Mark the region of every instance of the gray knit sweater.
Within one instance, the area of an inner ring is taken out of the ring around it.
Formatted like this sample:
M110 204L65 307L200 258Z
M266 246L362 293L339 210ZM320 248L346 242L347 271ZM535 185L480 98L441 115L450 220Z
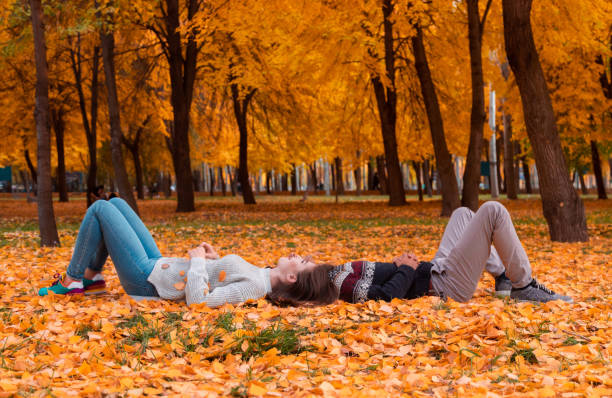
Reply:
M228 255L219 259L213 260L198 258L191 259L162 257L156 263L147 280L154 285L160 297L165 299L178 300L184 299L188 305L195 303L205 303L210 307L217 307L227 303L236 304L244 302L250 299L258 299L270 292L270 269L257 267L249 263L237 255Z

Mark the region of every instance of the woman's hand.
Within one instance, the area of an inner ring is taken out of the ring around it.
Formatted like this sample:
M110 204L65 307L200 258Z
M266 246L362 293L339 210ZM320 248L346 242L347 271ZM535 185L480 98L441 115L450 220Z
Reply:
M188 251L188 252L190 259L195 258L207 258L206 256L207 254L204 248L200 246L199 246L195 248Z
M204 249L206 254L205 257L206 259L210 259L214 260L219 258L219 256L213 247L209 244L205 242L202 242L199 247Z
M411 252L407 252L393 259L393 263L397 266L399 267L401 265L406 265L416 270L418 266L419 262L415 254Z

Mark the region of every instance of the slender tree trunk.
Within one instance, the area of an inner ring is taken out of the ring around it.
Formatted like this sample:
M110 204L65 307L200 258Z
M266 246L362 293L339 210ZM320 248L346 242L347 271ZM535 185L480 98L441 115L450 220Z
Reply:
M163 179L164 183L164 195L166 199L171 197L172 192L171 189L172 181L172 177L171 173L167 172L169 173L164 173Z
M433 195L432 180L430 176L430 170L429 159L426 159L422 164L421 162L422 170L422 175L424 180L426 192L427 195L430 199Z
M607 196L605 188L600 158L596 140L591 140L590 142L592 159L593 169L596 181L598 195L598 199L607 199Z
M386 167L388 174L387 187L387 191L389 195L389 205L393 206L397 206L406 204L404 187L397 149L396 127L397 115L397 94L395 84L396 71L395 64L395 54L392 16L394 5L392 0L383 0L382 2L384 37L384 48L385 70L388 83L384 83L380 76L376 76L371 79L376 97L380 119L383 142L384 146Z
M105 77L109 117L110 121L111 149L111 154L114 173L120 196L129 204L136 213L138 213L138 209L128 177L124 162L121 144L122 132L121 133L120 114L116 82L116 75L114 61L114 37L113 33L102 28L100 31L100 36Z
M100 48L96 45L93 51L92 74L90 88L90 106L91 124L87 112L83 86L82 73L81 42L79 33L77 36L77 46L75 51L71 45L70 52L71 65L75 81L75 85L79 100L79 107L87 141L89 160L87 179L86 199L88 208L93 203L92 199L92 195L95 190L97 173L97 122L98 100L98 76L99 68Z
M512 140L512 116L504 110L504 113L502 117L503 121L504 162L505 186L508 199L518 199L514 163L514 144ZM503 104L505 101L501 100Z
M422 187L421 170L421 166L420 162L412 161L412 163L416 176L417 183L418 199L419 201L423 201L423 191Z
M284 192L288 191L288 175L285 173L284 173L281 178L281 191Z
M527 194L532 194L533 192L531 181L530 170L529 163L526 157L527 156L522 156L521 160L523 169L523 173L525 181L526 191Z
M374 165L374 160L371 156L368 161L367 164L367 188L370 192L374 190L374 171L373 173Z
M344 194L344 184L343 177L342 160L339 156L334 159L336 171L336 188L337 194L342 195Z
M37 182L37 171L31 160L29 153L29 150L25 149L27 150L24 150L24 155L28 169L29 169L33 183L36 184ZM38 189L34 189L35 193Z
M215 185L216 179L215 181L214 168L212 167L209 168L209 173L210 183L209 190L210 196L214 196L214 191Z
M460 206L458 187L451 156L448 150L445 138L444 128L437 96L428 63L423 40L423 34L420 27L416 25L416 34L412 39L412 44L415 60L415 65L419 79L423 98L429 122L434 149L437 167L440 176L442 199L442 216L450 216L453 210Z
M266 174L266 192L268 195L272 194L271 183L272 176L272 172L270 171L269 170Z
M239 88L237 84L232 84L231 87L234 111L240 135L239 152L239 165L238 178L241 184L244 204L256 204L255 197L249 181L248 162L248 134L246 117L249 104L256 91L255 89L248 89L245 96L241 98Z
M53 129L55 134L57 157L57 170L56 174L57 188L60 202L68 202L68 195L66 179L65 154L64 142L65 128L64 111L60 109L52 109L50 112Z
M315 161L310 167L311 174L314 188L314 192L315 194L318 190L318 186L317 169L317 164Z
M222 195L226 197L226 193L227 189L223 171L223 167L219 167L218 170L219 179L221 184Z
M520 192L520 154L521 150L519 142L516 140L513 141L514 155L514 174L515 188L517 195L517 197Z
M482 20L480 19L479 6L479 0L467 0L468 33L471 74L472 102L470 124L470 137L463 178L463 186L461 204L475 211L479 205L478 201L480 176L480 163L482 151L483 127L486 117L484 109L484 88L482 64L482 37L484 29L484 23L492 0L489 0Z
M194 192L199 192L201 191L202 177L199 168L195 168L197 169L192 170L192 174L193 182Z
M291 194L293 195L297 195L297 170L295 164L292 165L291 178Z
M584 179L584 174L581 170L577 169L576 172L578 174L579 180L579 184L583 195L587 195L588 193L588 192Z
M386 170L386 164L384 156L376 156L377 166L377 172L379 179L379 187L381 194L385 195L388 194L388 182Z
M32 30L34 42L34 48L36 75L35 102L34 118L36 122L38 162L37 190L38 204L38 216L41 246L58 246L60 242L55 221L52 197L51 164L50 159L51 148L49 126L49 105L48 88L49 84L44 31L42 6L40 0L30 0Z
M233 172L232 171L230 166L227 166L227 173L229 177L230 181L230 186L232 194L232 196L236 196L237 192L236 185L236 179Z
M496 141L497 143L501 143L501 145L496 145L496 156L497 160L495 163L495 170L497 177L498 188L498 192L502 192L503 191L503 187L502 185L505 180L503 180L501 174L501 170L500 159L502 159L502 152L504 151L503 142L503 137L499 136L501 137L496 137Z
M192 181L192 174L190 156L189 129L190 125L190 112L197 67L198 46L194 34L190 34L186 39L181 36L181 13L179 0L166 0L159 5L166 4L166 9L164 10L165 30L156 32L164 37L167 51L164 52L168 61L171 87L171 103L173 110L173 126L171 130L171 152L176 178L177 202L177 212L189 212L195 210L195 199ZM187 10L185 14L187 21L192 21L202 1L188 0L184 3Z
M139 151L139 140L135 140L131 145L126 145L131 154L134 165L136 177L136 185L137 195L138 199L144 199L143 176L142 165L140 160Z
M532 0L502 0L505 44L509 63L514 73L521 96L526 127L533 149L536 162L544 216L548 223L552 241L587 241L588 237L584 207L580 197L570 183L556 124L555 116L533 37L530 19Z
M354 175L356 186L356 195L359 196L361 195L361 191L362 191L361 187L362 183L362 171L360 166L358 166L354 171Z

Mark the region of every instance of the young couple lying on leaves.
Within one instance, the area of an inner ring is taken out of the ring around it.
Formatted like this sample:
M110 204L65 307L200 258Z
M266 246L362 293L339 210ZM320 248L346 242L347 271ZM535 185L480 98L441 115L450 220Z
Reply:
M46 295L51 291L56 294L95 294L105 291L105 282L101 272L107 257L111 256L122 286L129 295L154 296L172 300L185 300L187 304L202 303L215 307L228 303L234 304L265 297L278 304L301 305L323 305L332 303L338 299L353 303L369 300L413 299L425 295L434 295L462 302L470 300L485 269L495 277L495 293L521 301L544 302L554 300L573 301L570 297L558 295L533 279L529 260L519 240L507 209L502 204L492 201L484 203L476 213L467 208L460 208L454 211L445 230L438 250L432 262L419 261L413 253L402 254L391 262L352 261L339 266L312 263L311 258L294 255L280 258L275 268L259 268L232 254L220 258L212 246L205 243L189 251L189 259L163 257L146 227L125 201L119 198L114 198L109 201L96 201L87 211L80 228L71 261L64 275L55 274L57 279L52 286L40 289L39 295Z

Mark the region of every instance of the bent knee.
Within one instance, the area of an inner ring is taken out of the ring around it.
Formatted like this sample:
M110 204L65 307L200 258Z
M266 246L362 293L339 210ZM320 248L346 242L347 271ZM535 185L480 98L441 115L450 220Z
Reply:
M102 199L98 199L100 200L96 200L89 208L88 211L97 211L100 209L102 209L108 206L113 206L107 201Z
M107 201L113 204L122 203L128 204L126 203L125 200L119 197L114 197Z
M495 201L487 201L481 206L479 210L484 210L496 212L507 212L507 210L503 204L499 202Z
M468 220L472 217L474 213L472 210L467 207L459 207L452 212L451 217L452 218L467 218Z

